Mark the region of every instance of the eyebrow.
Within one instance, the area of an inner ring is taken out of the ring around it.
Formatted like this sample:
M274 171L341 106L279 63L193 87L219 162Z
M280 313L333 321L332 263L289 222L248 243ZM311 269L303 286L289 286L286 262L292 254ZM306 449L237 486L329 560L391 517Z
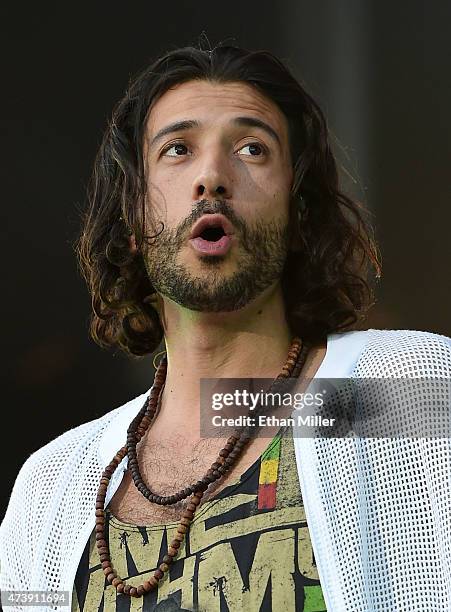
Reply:
M170 124L160 129L152 139L149 146L151 148L160 140L166 136L178 132L201 127L201 122L194 120L182 120ZM232 123L239 126L252 127L256 127L262 129L280 145L281 143L278 133L268 124L260 119L248 116L241 116L233 119Z

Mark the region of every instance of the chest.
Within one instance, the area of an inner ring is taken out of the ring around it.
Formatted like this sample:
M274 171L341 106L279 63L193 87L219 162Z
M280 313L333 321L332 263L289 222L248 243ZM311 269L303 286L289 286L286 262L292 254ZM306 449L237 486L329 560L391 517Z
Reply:
M188 486L203 477L216 459L225 442L217 439L203 440L183 451L172 441L159 442L158 447L149 444L146 451L138 452L138 459L142 478L148 487L158 495L171 495ZM162 506L148 501L137 489L133 481L131 473L127 470L108 507L118 520L135 525L154 525L179 521L189 498L169 506ZM258 438L250 441L229 471L209 486L202 499L202 503L229 485L238 481L242 473L255 462L269 443L268 438Z

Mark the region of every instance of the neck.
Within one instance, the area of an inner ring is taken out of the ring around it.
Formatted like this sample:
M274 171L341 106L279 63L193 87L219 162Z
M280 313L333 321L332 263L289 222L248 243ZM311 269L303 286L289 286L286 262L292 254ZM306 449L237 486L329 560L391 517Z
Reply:
M269 289L240 311L221 313L207 313L188 310L168 299L159 298L159 310L164 329L167 357L167 374L162 396L160 412L155 424L161 432L174 430L177 423L182 424L186 434L195 437L199 429L200 378L276 378L286 360L293 336L286 321L285 310L281 289L278 285Z

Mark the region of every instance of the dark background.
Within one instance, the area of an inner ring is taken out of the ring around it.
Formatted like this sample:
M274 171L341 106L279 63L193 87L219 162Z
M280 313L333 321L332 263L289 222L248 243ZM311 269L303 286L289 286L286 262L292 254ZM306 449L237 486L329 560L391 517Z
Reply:
M449 227L451 219L450 176L451 89L449 75L451 4L414 1L407 3L284 0L268 3L251 1L244 2L92 3L53 3L18 6L2 15L2 148L2 232L5 247L2 270L3 318L3 383L2 438L7 459L2 506L6 505L18 469L31 453L62 432L101 415L151 387L153 370L151 358L136 361L100 349L88 337L90 298L77 270L72 245L79 227L78 212L84 205L85 189L93 159L113 104L123 95L130 77L161 53L178 46L196 44L203 31L213 45L225 40L251 48L266 48L283 58L325 110L347 187L374 212L376 233L382 253L383 276L367 327L427 330L451 336L450 248Z

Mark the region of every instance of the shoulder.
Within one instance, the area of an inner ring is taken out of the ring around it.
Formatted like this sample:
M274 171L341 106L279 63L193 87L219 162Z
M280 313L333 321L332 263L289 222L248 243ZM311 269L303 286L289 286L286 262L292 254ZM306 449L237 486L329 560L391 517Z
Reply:
M356 363L353 375L363 377L398 377L421 378L425 377L444 378L451 378L451 338L432 332L412 330L383 330L371 329L364 332L357 332L365 335L365 341L360 355Z
M66 431L30 455L21 468L15 481L4 518L0 526L0 590L11 590L24 583L24 570L29 581L29 573L46 546L47 534L51 532L65 533L61 537L67 544L84 521L87 507L93 507L91 502L96 490L93 483L97 483L105 464L100 451L101 444L105 437L112 437L114 441L122 442L114 424L125 414L127 418L137 412L142 403L143 394L98 418ZM124 444L120 443L115 452Z
M25 461L16 477L3 523L15 523L16 512L21 512L21 508L26 510L30 513L45 505L46 491L53 491L52 496L58 488L75 477L90 470L95 471L103 468L102 459L99 453L99 447L108 428L123 414L132 409L143 396L138 397L108 412L104 415L88 422L83 423L66 431L31 454Z

